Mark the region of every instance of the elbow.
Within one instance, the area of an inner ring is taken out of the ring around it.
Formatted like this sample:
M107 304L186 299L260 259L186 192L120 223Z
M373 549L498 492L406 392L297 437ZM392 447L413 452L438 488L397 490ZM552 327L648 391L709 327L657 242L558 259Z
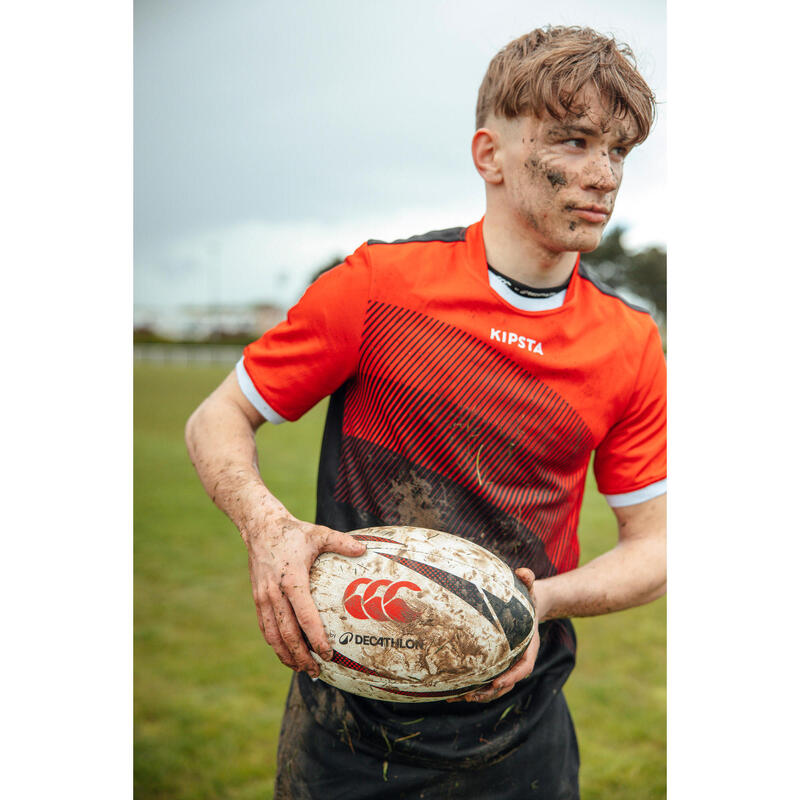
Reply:
M662 536L661 540L654 542L656 549L649 571L650 575L650 582L649 601L657 600L666 594L667 586L667 572L666 555Z
M659 571L659 573L650 590L647 602L651 602L660 598L666 594L667 586L667 578L665 564Z
M194 464L196 434L198 423L198 419L200 415L202 406L200 406L191 414L186 423L184 429L184 441L190 458Z

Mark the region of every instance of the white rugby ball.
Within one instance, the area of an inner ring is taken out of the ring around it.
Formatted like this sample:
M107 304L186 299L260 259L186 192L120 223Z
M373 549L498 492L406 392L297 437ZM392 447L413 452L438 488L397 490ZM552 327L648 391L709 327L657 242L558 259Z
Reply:
M398 702L428 702L456 697L489 682L513 664L529 644L534 632L535 614L526 588L505 562L481 546L451 534L417 527L387 526L352 531L350 535L366 544L366 554L353 558L331 553L319 555L310 572L311 593L334 651L333 659L328 663L312 653L320 668L320 679L343 690L369 698Z

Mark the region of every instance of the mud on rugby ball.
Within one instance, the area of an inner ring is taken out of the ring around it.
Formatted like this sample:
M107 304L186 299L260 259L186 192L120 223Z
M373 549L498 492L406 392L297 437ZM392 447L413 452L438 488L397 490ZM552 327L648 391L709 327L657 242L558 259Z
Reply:
M311 567L311 593L335 653L329 663L312 654L320 667L320 679L341 689L365 697L395 702L431 702L461 695L493 679L512 665L528 645L534 632L535 616L526 588L505 562L478 544L450 534L419 527L371 527L351 532L351 536L366 543L366 554L353 558L331 553L321 554Z

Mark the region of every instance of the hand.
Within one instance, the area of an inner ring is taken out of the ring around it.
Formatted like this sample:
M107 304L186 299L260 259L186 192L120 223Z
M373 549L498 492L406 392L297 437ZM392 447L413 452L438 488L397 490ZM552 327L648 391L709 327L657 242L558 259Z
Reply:
M319 668L309 652L303 633L316 653L325 660L330 660L333 652L310 593L309 578L310 568L319 554L330 551L353 557L364 554L365 546L347 534L298 520L282 509L263 512L259 519L251 520L242 534L248 548L250 577L259 625L265 640L275 651L281 662L296 671L303 670L313 677L319 677Z
M517 682L530 675L533 670L540 646L540 640L538 628L539 619L537 614L534 633L529 645L520 659L511 667L492 681L490 685L468 693L460 697L447 700L448 703L463 700L469 702L488 702L507 694ZM535 577L532 571L525 568L515 570L516 575L521 579L528 589L532 603L536 606L535 597L533 589Z

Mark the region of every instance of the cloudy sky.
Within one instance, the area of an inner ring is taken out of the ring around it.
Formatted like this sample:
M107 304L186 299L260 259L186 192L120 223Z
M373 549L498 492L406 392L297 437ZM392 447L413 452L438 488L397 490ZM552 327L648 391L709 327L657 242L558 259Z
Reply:
M666 26L663 0L632 0L539 2L531 0L411 0L392 2L297 0L290 4L256 0L136 0L134 10L135 301L138 307L216 302L293 302L314 270L333 256L347 254L368 238L395 238L476 220L483 212L483 187L470 159L475 95L490 58L512 38L543 24L585 24L632 44L641 70L662 104L651 138L630 156L613 223L626 225L629 247L666 243Z

